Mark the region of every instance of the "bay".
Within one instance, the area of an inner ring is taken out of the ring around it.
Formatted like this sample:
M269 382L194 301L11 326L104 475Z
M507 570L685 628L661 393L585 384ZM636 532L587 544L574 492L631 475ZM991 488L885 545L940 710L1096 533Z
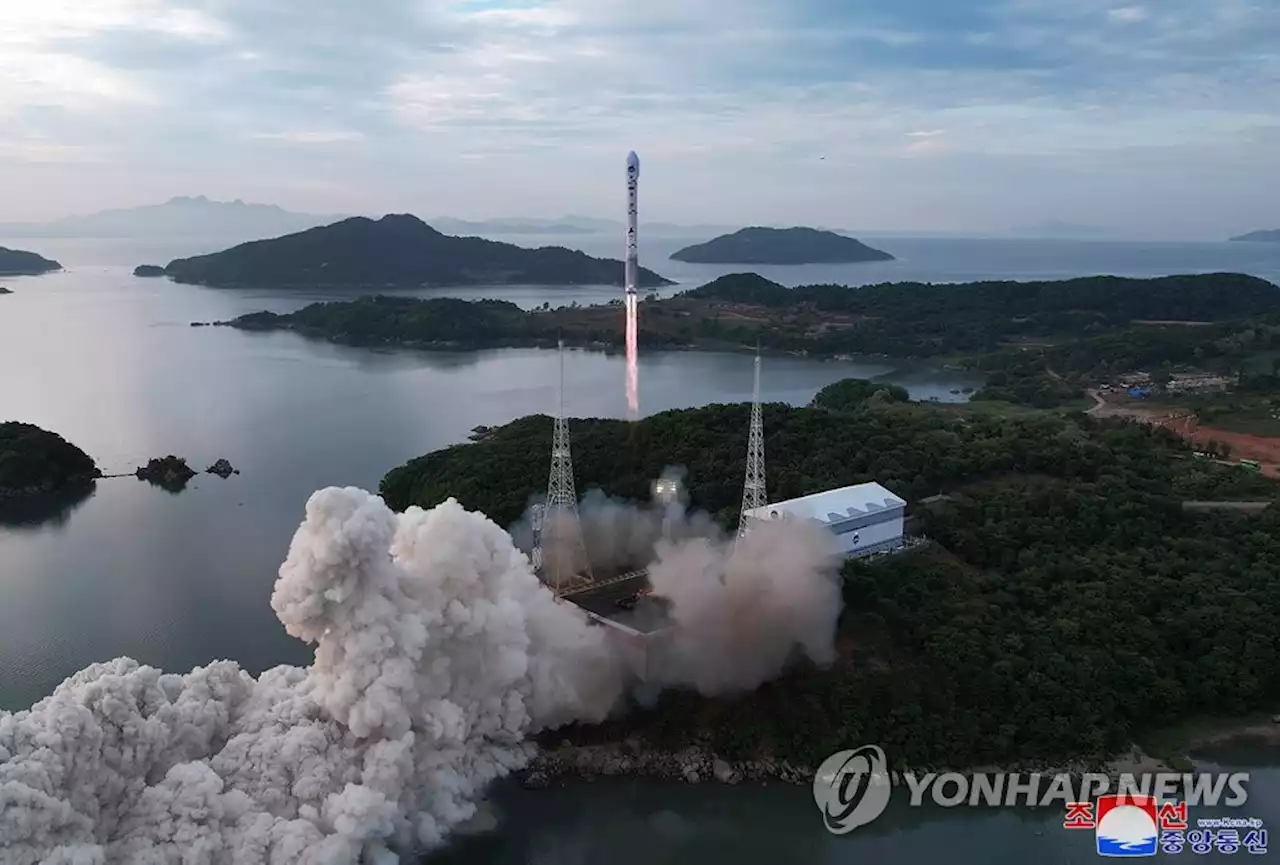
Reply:
M466 439L471 429L555 409L559 366L557 352L519 349L476 352L375 351L331 345L286 333L248 333L226 328L190 328L190 321L223 319L258 308L291 309L307 301L290 293L218 291L134 277L123 265L68 265L67 272L9 282L15 293L4 297L0 319L0 414L56 431L91 454L106 473L127 473L150 458L171 453L188 458L198 471L224 456L243 473L226 480L201 473L182 494L172 495L131 478L102 480L91 498L43 523L0 526L0 709L28 706L72 673L95 661L126 655L166 669L186 670L215 658L236 660L255 673L279 663L306 663L309 654L276 621L268 603L277 570L311 492L329 485L375 488L386 470L416 456ZM656 351L642 357L640 375L643 412L751 399L752 366L749 354ZM848 376L881 377L907 385L918 399L960 400L952 391L977 383L973 378L917 365L818 362L795 358L769 358L763 383L763 399L804 405L824 385ZM626 417L624 366L618 355L572 350L565 358L566 411L575 416Z

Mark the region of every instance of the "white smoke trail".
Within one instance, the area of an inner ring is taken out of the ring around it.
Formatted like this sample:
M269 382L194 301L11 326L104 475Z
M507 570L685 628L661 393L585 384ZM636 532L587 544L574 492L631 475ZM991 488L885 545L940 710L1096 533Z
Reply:
M314 493L275 588L271 604L290 633L318 645L311 668L276 667L255 680L231 662L217 662L184 675L165 674L126 658L92 666L71 677L29 711L0 714L0 858L6 865L207 863L211 865L391 863L403 852L436 847L451 827L472 816L482 786L528 761L527 734L574 719L601 720L619 698L621 677L601 630L552 598L499 527L451 500L428 512L415 508L397 517L377 498L359 490L334 488Z
M633 421L639 418L638 378L638 301L635 293L627 293L626 298L626 329L625 333L626 349L626 383L629 417Z

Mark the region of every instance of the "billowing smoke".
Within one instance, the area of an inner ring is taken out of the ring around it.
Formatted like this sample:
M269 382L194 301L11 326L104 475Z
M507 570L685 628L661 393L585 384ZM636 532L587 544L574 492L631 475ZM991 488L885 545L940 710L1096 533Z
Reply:
M502 529L451 500L432 510L394 514L377 498L359 490L333 488L314 493L275 586L271 604L289 633L317 645L311 668L276 667L255 680L231 662L217 662L184 675L165 674L127 659L92 666L71 677L29 711L0 714L0 856L7 865L149 865L196 862L214 865L381 863L397 862L396 852L432 848L453 825L472 817L482 786L528 761L528 734L573 719L600 720L618 702L623 678L601 629L551 597Z
M285 865L385 865L439 845L452 828L474 817L485 784L528 763L531 733L576 720L599 721L621 704L630 676L610 628L592 625L583 613L554 599L506 531L453 501L396 515L378 498L360 490L330 488L313 494L275 586L271 605L289 633L317 647L310 668L275 667L255 679L232 662L219 661L184 675L167 674L125 658L81 670L28 711L0 714L0 860L7 865ZM594 565L621 569L649 564L655 592L667 598L677 627L649 671L658 684L695 687L707 695L751 688L775 674L798 652L820 663L830 660L840 601L833 543L824 531L805 524L762 523L738 543L727 540L705 515L687 515L677 494L658 507L621 504L597 493L585 499L580 510Z
M799 654L820 665L834 660L835 630L843 606L838 575L839 552L831 535L816 524L803 521L760 521L743 539L730 538L705 512L687 511L682 470L669 467L654 486L666 485L667 500L640 504L609 497L594 488L579 503L581 531L586 552L598 578L647 566L654 595L665 600L676 627L663 639L651 641L647 657L648 685L688 686L708 696L750 690L775 676ZM570 538L549 521L543 528L544 556ZM651 607L630 614L648 625L653 617ZM513 528L513 535L533 541L524 522Z
M751 690L780 673L789 661L800 654L823 666L835 660L834 637L843 602L836 567L840 557L829 532L809 522L762 521L755 524L743 538L730 542L699 538L674 543L660 542L648 575L655 594L670 600L676 627L651 666L658 684L693 686L703 694L712 695Z

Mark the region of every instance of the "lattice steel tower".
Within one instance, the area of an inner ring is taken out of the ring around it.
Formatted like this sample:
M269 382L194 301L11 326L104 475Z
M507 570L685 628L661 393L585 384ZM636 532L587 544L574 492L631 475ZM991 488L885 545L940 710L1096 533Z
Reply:
M745 535L748 530L749 519L746 514L751 510L764 507L767 503L764 443L760 390L761 357L758 345L754 365L754 384L742 508L738 530L738 537Z
M564 361L563 340L559 341L560 376L558 409L554 424L550 473L545 504L535 515L535 537L534 566L541 569L543 580L558 594L592 578L579 518L571 453L568 423L564 408Z

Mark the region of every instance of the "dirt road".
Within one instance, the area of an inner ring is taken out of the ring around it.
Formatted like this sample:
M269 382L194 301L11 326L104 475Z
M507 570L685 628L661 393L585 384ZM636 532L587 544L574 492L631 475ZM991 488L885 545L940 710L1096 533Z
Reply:
M1215 442L1229 446L1232 460L1250 459L1261 463L1263 474L1280 479L1280 438L1255 436L1200 425L1194 413L1184 410L1161 412L1109 402L1100 392L1091 389L1087 392L1096 404L1086 413L1099 417L1125 417L1141 422L1166 428L1201 448Z

